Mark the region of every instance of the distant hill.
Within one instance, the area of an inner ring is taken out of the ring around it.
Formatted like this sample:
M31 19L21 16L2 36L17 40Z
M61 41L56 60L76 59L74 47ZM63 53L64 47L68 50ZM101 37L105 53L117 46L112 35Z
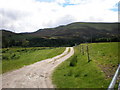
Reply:
M40 29L35 32L31 33L15 33L8 31L4 30L0 31L1 33L2 31L3 43L3 47L20 46L71 46L75 45L75 43L77 44L85 42L98 42L115 41L119 41L119 38L120 34L118 32L118 27L120 23L91 23L79 22L75 22L77 23L72 23L70 24L57 27L53 28Z

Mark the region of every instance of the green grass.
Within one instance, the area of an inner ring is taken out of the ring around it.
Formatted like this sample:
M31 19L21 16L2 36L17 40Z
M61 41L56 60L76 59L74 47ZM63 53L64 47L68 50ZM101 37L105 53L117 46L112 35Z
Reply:
M118 43L95 43L87 45L89 46L90 62L88 62L86 50L86 44L82 44L84 49L84 56L82 53L81 49L81 45L78 46L74 48L75 50L75 54L70 58L58 66L54 72L53 73L53 77L52 75L53 83L57 86L55 87L62 88L107 88L110 82L112 77L107 77L107 74L114 74L116 67L117 69L118 59ZM105 71L105 68L109 70ZM111 69L112 67L112 71Z
M31 48L6 48L2 50L2 57L3 55L2 64L2 73L3 73L16 69L23 67L23 66L31 64L45 59L50 58L51 58L62 53L65 49L66 48L59 47L61 48L57 48L43 47L35 47Z
M97 64L108 65L115 65L115 67L118 63L118 43L120 42L115 42L111 43L96 43L88 44L89 46L89 51L91 60L94 60L92 61L97 62Z

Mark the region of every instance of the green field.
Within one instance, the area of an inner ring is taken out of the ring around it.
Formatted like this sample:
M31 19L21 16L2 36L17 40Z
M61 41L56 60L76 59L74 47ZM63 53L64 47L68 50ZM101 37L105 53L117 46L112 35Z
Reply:
M108 87L113 75L114 75L116 69L118 64L118 43L116 42L112 43L96 43L88 44L88 50L90 58L90 62L88 62L87 50L86 48L87 44L82 44L78 46L74 47L75 51L75 54L70 58L58 66L54 72L53 73L52 79L54 84L59 88L106 88Z
M46 47L34 47L32 48L6 48L2 49L2 73L3 73L16 69L23 67L23 66L31 64L45 59L50 58L51 58L62 53L65 49L64 47L62 48L63 47L58 48Z

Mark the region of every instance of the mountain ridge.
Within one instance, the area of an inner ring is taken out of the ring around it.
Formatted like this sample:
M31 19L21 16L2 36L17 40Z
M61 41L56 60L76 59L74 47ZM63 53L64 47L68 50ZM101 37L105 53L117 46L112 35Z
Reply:
M29 44L33 43L35 43L35 44L31 46L72 46L76 43L90 42L92 38L92 40L93 42L100 41L118 41L118 38L120 35L118 32L118 27L120 23L114 22L116 23L99 23L91 22L93 23L79 22L75 22L77 23L73 23L66 25L64 25L53 28L40 29L34 32L26 33L16 33L4 30L2 30L2 36L4 40L11 42L12 39L12 42L20 41L22 44L22 40L27 41L29 41ZM13 45L11 46L16 46L14 45ZM64 44L59 44L62 43ZM31 45L27 45L29 46ZM111 40L108 40L109 39ZM35 42L36 40L36 43Z

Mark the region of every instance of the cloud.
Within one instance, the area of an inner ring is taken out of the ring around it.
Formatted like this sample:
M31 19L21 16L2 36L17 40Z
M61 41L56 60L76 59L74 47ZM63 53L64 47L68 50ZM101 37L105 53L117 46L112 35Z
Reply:
M115 10L117 7L118 0L1 0L0 3L0 21L3 21L1 22L0 23L0 29L6 29L14 31L19 33L20 32L32 32L37 30L41 28L49 28L59 26L59 25L63 25L74 22L113 22L117 22L118 20L118 12Z

